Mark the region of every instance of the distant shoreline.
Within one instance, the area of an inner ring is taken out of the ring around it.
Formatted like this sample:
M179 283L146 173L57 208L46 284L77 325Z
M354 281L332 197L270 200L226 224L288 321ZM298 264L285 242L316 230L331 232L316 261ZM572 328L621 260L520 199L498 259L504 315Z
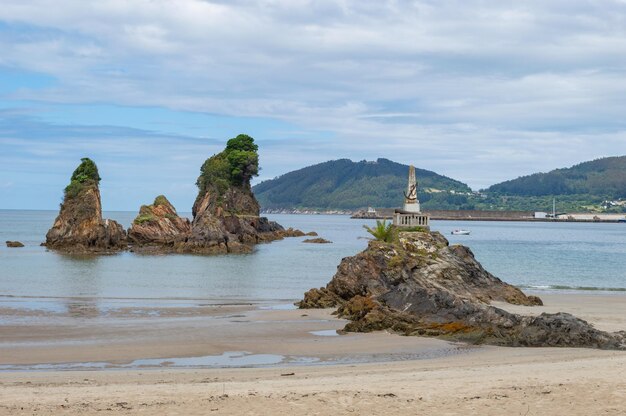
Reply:
M577 223L617 223L626 222L626 214L578 213L573 215L587 216L596 215L610 215L614 217L609 219L605 218L594 219L590 218L560 218L556 219L548 218L535 218L533 211L493 211L461 210L424 210L425 213L430 214L431 220L493 221L522 222ZM322 211L301 209L286 210L288 209L276 210L262 210L261 214L265 215L270 214L311 215L349 215L353 219L384 220L391 220L394 208L378 208L375 213L371 213L361 210L356 211L346 210L328 210Z

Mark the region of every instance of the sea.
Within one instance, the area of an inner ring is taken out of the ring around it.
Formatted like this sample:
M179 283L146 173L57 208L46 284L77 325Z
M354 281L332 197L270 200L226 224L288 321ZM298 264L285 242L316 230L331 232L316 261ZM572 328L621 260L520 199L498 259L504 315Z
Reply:
M148 255L125 252L110 255L82 256L60 254L40 246L57 215L55 211L0 210L0 302L3 307L32 308L55 311L66 307L68 299L92 302L102 309L121 304L143 306L236 303L247 303L273 305L290 305L310 288L324 286L329 282L342 258L354 255L366 247L369 235L362 226L375 224L373 220L355 220L339 215L268 215L272 219L287 227L316 232L333 244L304 244L301 238L290 238L257 246L251 254L206 256L202 255ZM503 280L531 292L545 291L626 294L626 224L610 223L488 222L432 221L431 228L442 233L450 242L467 245L486 269ZM135 216L136 212L105 212L103 217L113 219L128 227ZM5 240L18 240L26 245L22 248L6 248ZM451 231L460 228L470 230L470 235L451 235Z

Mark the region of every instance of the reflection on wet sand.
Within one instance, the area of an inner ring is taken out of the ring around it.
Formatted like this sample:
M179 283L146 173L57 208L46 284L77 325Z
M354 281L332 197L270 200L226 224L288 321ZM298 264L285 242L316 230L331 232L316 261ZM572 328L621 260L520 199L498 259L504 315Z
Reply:
M120 368L187 367L235 367L304 364L322 364L415 359L469 352L473 349L438 340L399 336L387 333L338 335L336 331L345 325L345 321L337 318L328 310L313 311L260 309L261 305L228 304L207 306L185 305L172 301L171 307L148 305L141 307L120 302L114 306L98 307L103 301L77 300L66 300L65 311L55 310L0 308L0 320L5 323L0 328L0 370L32 370Z

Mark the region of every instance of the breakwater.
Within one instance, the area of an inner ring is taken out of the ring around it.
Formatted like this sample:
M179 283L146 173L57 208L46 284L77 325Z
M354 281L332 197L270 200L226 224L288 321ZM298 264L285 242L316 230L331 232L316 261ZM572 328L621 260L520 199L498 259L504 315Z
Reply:
M550 217L539 218L535 217L535 212L531 211L505 211L473 210L424 210L425 213L430 215L430 220L452 220L475 221L521 221L544 222L600 222L611 223L622 222L622 218L626 218L621 214L582 213L562 214L555 219ZM354 219L382 219L391 220L394 212L394 208L377 208L374 212L362 210L355 213L350 217Z

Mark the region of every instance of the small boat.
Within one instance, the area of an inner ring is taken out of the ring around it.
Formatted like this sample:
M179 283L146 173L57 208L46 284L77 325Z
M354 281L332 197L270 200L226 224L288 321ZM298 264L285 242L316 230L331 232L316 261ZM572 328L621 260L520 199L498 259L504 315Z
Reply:
M451 232L452 235L470 235L470 231L468 230L460 229L456 229Z

